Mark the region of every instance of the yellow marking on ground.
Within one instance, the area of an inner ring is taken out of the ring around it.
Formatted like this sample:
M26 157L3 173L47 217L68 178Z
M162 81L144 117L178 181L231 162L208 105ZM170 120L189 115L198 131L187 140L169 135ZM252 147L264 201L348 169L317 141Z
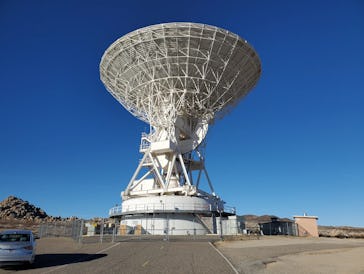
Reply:
M145 267L149 262L149 260L147 260L147 261L143 263L142 267Z

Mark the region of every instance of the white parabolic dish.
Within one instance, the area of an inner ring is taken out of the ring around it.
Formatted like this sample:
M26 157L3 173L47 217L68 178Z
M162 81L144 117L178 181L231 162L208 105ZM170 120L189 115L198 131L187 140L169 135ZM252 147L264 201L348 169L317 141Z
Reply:
M260 76L261 68L260 59L252 47L244 40L235 34L220 28L203 24L189 23L168 23L149 26L125 35L116 41L105 51L100 64L101 79L109 92L132 114L156 128L167 128L174 127L179 116L184 120L189 119L196 122L203 121L209 124L216 118L221 117L256 85Z

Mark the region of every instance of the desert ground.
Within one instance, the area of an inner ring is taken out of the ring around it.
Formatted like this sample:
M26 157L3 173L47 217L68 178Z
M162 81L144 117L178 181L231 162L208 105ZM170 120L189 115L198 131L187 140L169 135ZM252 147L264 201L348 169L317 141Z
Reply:
M242 241L226 241L214 243L218 248L232 263L239 273L320 273L340 273L344 274L355 273L364 273L364 239L313 238L300 238L294 237L266 236L258 240Z
M305 238L274 236L265 236L254 239L250 238L245 239L217 241L213 243L206 239L185 241L177 240L164 241L160 240L124 240L112 243L89 242L81 244L67 238L41 238L38 242L36 263L31 267L23 266L0 268L0 273L12 273L16 272L25 273L296 273L364 273L364 239L312 238Z

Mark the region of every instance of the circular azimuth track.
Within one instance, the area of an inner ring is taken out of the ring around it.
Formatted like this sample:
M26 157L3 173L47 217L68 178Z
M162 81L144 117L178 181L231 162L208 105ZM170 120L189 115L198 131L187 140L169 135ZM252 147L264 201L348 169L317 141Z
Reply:
M202 120L210 124L216 117L221 117L255 86L260 76L261 70L260 59L252 47L244 40L237 35L220 28L202 24L188 23L168 23L145 27L132 32L122 37L116 41L107 49L102 58L100 66L101 79L109 92L130 112L138 118L157 128L172 128L179 116L194 121Z

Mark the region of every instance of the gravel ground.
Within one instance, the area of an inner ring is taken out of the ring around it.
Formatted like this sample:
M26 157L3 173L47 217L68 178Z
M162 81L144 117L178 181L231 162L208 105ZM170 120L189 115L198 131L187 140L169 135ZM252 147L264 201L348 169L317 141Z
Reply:
M293 273L297 274L302 273L341 273L345 274L356 273L364 273L364 239L358 239L317 238L299 238L271 236L273 237L263 237L258 240L242 241L227 241L214 243L218 248L232 263L240 273Z

